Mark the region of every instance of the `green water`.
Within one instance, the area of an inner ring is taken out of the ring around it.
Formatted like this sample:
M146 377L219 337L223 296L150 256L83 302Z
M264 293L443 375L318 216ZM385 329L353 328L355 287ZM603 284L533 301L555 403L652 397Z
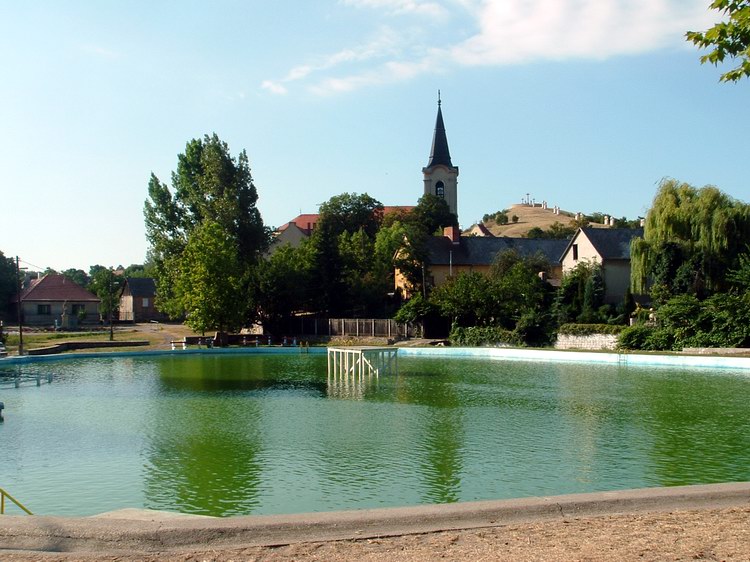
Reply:
M750 376L738 372L631 368L468 359L399 359L399 374L359 380L328 380L325 355L229 355L175 356L81 359L22 366L23 375L42 375L41 387L31 379L14 388L15 367L0 369L0 400L5 403L5 422L0 423L0 485L38 514L88 515L126 507L141 507L219 516L282 513L409 505L658 486L750 480Z

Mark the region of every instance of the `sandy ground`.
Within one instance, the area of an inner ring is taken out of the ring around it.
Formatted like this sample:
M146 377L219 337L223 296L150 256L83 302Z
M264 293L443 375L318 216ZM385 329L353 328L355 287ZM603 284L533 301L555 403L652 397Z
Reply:
M227 547L220 550L198 549L126 554L86 553L28 553L0 551L0 559L8 562L94 560L126 562L135 561L334 561L395 561L468 560L477 561L598 560L717 560L750 560L750 506L724 509L708 509L654 513L574 518L564 520L519 524L459 531L449 531L400 536L323 542L308 542L276 547Z

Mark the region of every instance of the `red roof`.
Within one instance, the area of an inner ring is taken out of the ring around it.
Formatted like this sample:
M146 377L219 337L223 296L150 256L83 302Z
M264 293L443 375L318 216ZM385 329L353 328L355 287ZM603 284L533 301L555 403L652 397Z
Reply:
M283 231L287 227L289 223L293 223L309 236L315 228L320 216L319 214L300 214L300 215L278 228L277 231ZM395 212L410 212L415 209L415 206L384 206L383 214L386 215Z
M63 275L57 274L48 274L40 279L32 281L29 287L22 291L21 296L21 301L57 301L98 302L101 300L90 292Z

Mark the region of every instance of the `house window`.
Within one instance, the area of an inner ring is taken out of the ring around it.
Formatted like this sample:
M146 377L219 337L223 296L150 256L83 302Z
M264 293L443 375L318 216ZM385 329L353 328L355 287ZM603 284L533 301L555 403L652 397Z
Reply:
M445 197L445 193L444 184L442 181L438 181L436 185L436 196L443 198Z
M576 261L578 260L578 246L577 244L573 244L572 249L573 256L573 260Z
M73 304L72 307L72 314L74 315L85 314L86 310L85 304Z
M142 301L142 307L144 308L148 308L149 306L149 298L143 298Z
M37 314L40 315L51 315L51 305L49 304L40 304L38 305L37 306Z

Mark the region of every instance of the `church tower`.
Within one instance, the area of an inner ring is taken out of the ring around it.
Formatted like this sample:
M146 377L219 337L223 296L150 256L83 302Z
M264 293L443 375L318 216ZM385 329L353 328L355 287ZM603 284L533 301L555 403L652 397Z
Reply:
M438 94L438 110L430 157L428 165L422 169L424 176L424 194L432 194L444 199L447 203L451 212L458 216L457 205L457 177L459 173L458 167L452 165L441 109L440 91Z

